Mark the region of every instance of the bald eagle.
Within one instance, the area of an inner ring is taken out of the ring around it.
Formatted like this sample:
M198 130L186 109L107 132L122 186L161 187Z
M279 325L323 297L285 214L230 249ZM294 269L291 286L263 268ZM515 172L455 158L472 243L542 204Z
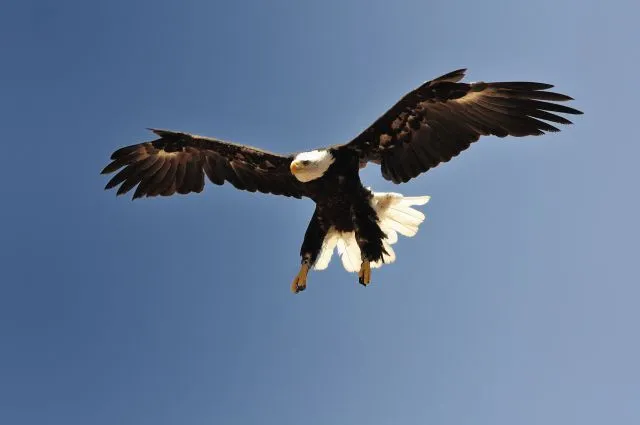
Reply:
M413 207L428 203L429 196L407 197L397 193L376 193L362 185L358 171L368 163L379 164L383 178L399 185L456 156L482 136L493 135L498 137L539 135L560 130L549 123L572 124L559 114L583 114L576 109L555 103L573 99L568 96L550 91L553 85L533 82L462 82L466 69L459 69L424 83L408 93L370 126L349 142L290 155L283 155L248 146L182 132L152 129L158 139L121 148L112 154L110 163L101 172L107 174L120 170L107 184L105 189L118 187L117 196L136 188L132 199L203 191L206 177L217 186L228 182L238 189L314 200L316 205L300 250L301 266L290 287L295 294L305 289L310 268L325 269L336 249L345 269L358 274L359 283L365 286L370 283L371 269L395 261L393 246L399 234L412 238L426 216Z

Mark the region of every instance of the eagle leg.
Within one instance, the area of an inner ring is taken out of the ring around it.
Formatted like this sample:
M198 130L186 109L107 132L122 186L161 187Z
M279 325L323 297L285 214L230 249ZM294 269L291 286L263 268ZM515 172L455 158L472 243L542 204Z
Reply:
M292 292L297 293L306 289L307 275L310 269L315 263L322 248L323 242L327 234L328 229L323 226L319 217L318 206L314 213L305 233L304 239L300 251L300 255L302 259L300 271L294 280L291 286Z
M371 272L370 261L365 259L362 262L359 273L359 283L365 287L370 284L371 278Z
M361 187L361 196L357 197L351 207L351 217L355 232L355 236L361 255L361 264L359 272L359 283L364 286L369 285L371 281L371 261L375 262L382 258L385 253L383 242L385 235L378 223L379 219L376 211L371 203L373 195L368 189Z
M298 293L306 289L307 276L310 266L304 261L301 266L300 271L294 279L291 288L292 292Z

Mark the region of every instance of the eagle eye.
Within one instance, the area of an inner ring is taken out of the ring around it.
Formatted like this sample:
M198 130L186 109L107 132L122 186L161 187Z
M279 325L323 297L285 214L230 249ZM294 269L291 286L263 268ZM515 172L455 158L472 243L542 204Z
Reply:
M302 161L301 161L303 166L306 166L310 164L310 161L308 160L304 160Z

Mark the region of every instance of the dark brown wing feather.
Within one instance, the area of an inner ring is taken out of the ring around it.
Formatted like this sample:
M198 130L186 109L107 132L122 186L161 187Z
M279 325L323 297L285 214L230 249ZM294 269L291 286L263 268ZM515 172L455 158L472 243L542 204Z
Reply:
M186 194L192 192L201 192L205 185L205 174L211 182L221 186L226 181L231 183L236 188L253 192L257 191L299 198L305 195L304 187L290 172L291 156L283 156L255 148L204 137L183 133L151 129L161 138L152 141L124 147L114 152L111 157L112 162L102 170L102 175L119 171L107 184L105 189L110 189L120 185L117 191L118 195L124 194L137 187L132 198L160 196L169 196L175 193Z
M374 162L380 164L383 177L396 183L405 182L459 154L484 135L494 135L499 137L514 136L542 135L546 132L555 132L560 130L549 123L572 124L569 120L554 113L583 114L577 110L554 102L573 100L569 96L547 91L553 85L530 82L458 83L464 76L465 69L460 69L425 83L405 96L366 130L350 142L337 148L359 151L361 162Z

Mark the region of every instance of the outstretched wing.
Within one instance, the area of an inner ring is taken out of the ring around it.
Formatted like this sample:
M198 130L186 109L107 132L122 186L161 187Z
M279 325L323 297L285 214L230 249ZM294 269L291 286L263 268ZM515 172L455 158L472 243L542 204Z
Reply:
M124 147L114 152L111 157L112 162L102 170L102 175L121 170L107 183L105 190L120 185L117 191L118 195L126 193L137 186L132 199L147 196L169 196L175 193L186 194L192 192L202 192L205 183L204 174L212 182L219 185L229 182L236 188L253 192L257 191L299 198L305 195L302 184L296 180L290 171L291 156L283 156L255 148L214 139L184 133L151 129L161 138L152 141Z
M374 162L380 164L383 177L396 183L405 182L459 154L484 135L494 135L499 137L539 135L560 130L545 121L563 124L572 124L569 120L554 113L579 114L583 112L553 102L573 100L568 96L548 91L553 85L529 82L458 83L464 76L465 69L460 69L425 83L405 96L366 130L350 142L337 148L356 150L360 154L361 162Z

